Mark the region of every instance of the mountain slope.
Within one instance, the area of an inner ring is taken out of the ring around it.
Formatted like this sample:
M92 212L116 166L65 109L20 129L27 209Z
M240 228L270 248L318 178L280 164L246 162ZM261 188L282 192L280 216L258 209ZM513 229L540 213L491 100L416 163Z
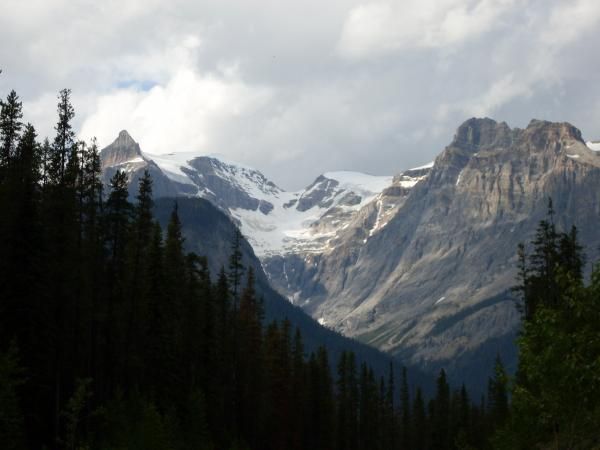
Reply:
M600 156L585 145L579 131L571 125L534 121L523 131L489 119L471 119L459 128L453 141L438 157L428 177L415 185L386 227L363 243L349 240L296 269L303 275L294 281L301 291L297 301L314 317L344 333L430 369L446 366L464 379L482 363L474 359L475 354L487 354L490 361L499 350L509 359L514 357L513 341L519 317L508 291L514 283L517 243L530 239L539 220L544 217L548 197L553 197L557 224L564 229L576 223L588 248L598 248L597 218L600 211Z
M254 269L257 283L257 292L264 298L266 321L288 319L301 330L307 351L316 350L318 346L325 345L329 352L331 364L335 363L343 350L353 350L359 361L364 361L373 367L377 374L385 375L389 368L391 357L369 346L345 337L330 329L321 326L303 311L289 302L271 287L259 261L249 243L243 238L242 243L243 264ZM222 267L227 268L233 238L236 227L229 217L206 200L197 198L180 198L176 201L184 235L186 249L208 257L209 268L214 277ZM158 198L155 203L155 216L165 229L176 200L169 198ZM428 391L432 384L431 379L415 368L410 368L412 382L422 384Z
M554 199L557 224L565 229L576 222L587 245L596 249L599 242L595 232L600 205L600 183L598 143L583 141L580 131L570 125L533 120L525 130L515 129L489 119L471 119L459 127L451 144L431 164L401 173L393 178L343 172L325 173L303 190L287 193L253 169L226 161L222 157L179 154L151 156L130 150L122 159L105 158L108 167L140 164L134 160L142 156L144 167L159 169L161 180L157 196L175 195L207 198L241 227L260 260L253 258L257 268L263 267L272 286L322 324L396 355L432 372L444 365L458 379L482 381L489 375L496 352L501 353L509 366L515 362L514 339L519 318L508 290L514 284L516 244L530 239L539 220L544 217L548 196Z

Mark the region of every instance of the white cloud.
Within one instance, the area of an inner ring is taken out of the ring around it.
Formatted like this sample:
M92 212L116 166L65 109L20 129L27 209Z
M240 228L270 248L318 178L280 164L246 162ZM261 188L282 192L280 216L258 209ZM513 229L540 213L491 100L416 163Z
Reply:
M249 86L236 77L222 77L215 74L202 75L182 66L165 85L157 85L146 92L133 89L120 89L98 97L94 113L87 117L81 129L81 137L88 139L96 134L102 146L110 143L121 129L127 129L140 143L144 151L156 154L167 153L175 151L193 151L215 152L215 137L234 120L242 116L251 115L270 98L269 89Z
M342 55L352 58L362 58L404 49L437 48L451 46L479 36L499 26L501 17L514 6L516 0L409 0L401 2L379 2L360 5L350 11L343 28L339 44L339 49Z
M560 47L575 41L593 29L597 30L600 23L600 3L596 0L575 0L566 2L560 4L552 10L547 27L541 32L541 40L545 43L551 46Z

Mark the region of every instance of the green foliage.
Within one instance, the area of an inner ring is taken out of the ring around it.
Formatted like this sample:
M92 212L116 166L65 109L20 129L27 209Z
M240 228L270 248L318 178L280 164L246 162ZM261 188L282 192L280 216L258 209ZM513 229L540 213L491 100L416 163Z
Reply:
M526 312L522 330L517 343L520 351L518 372L514 383L510 418L505 427L500 430L495 440L497 448L592 448L599 445L598 424L600 420L600 296L600 270L593 270L590 285L585 286L583 280L584 259L575 227L568 233L557 233L549 221L542 221L533 242L534 252L528 259L521 248L522 274L519 287ZM503 384L503 373L495 378ZM497 412L491 416L497 418Z

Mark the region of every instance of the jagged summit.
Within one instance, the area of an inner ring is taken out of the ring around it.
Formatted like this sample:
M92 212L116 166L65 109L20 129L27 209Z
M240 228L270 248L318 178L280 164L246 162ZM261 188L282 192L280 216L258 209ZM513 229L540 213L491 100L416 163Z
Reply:
M101 151L100 155L103 167L113 167L127 163L145 162L139 144L134 141L134 140L126 130L122 130L114 142Z
M510 137L511 130L505 122L499 123L489 118L471 118L458 127L451 146L460 148L464 150L474 152L482 148L498 145L506 144Z
M511 128L504 122L498 122L489 118L471 118L459 126L450 147L456 147L471 152L501 147L507 147L511 145L518 139L530 141L535 147L544 148L549 143L572 141L584 143L581 131L568 122L553 122L542 120L532 119L525 129Z
M137 144L130 135L127 130L121 130L115 142L118 146L125 147L131 146L133 145L137 145Z

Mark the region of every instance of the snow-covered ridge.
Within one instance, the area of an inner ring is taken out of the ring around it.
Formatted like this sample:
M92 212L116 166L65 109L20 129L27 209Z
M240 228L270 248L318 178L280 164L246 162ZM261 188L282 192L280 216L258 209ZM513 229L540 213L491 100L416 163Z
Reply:
M424 165L407 170L410 171L417 171L427 169L431 169L434 165L434 161L432 161Z
M367 195L371 195L374 193L378 193L390 185L393 177L389 176L375 176L358 172L344 171L338 171L334 172L327 172L322 175L328 179L338 181L340 189L351 190L357 193L364 193Z
M305 189L293 192L285 191L270 181L259 171L216 155L201 156L191 153L174 153L159 155L146 155L174 182L197 186L197 195L215 202L240 223L244 235L248 238L259 257L285 254L291 252L321 252L328 249L337 232L343 229L356 212L375 199L386 188L392 184L393 176L376 176L350 171L328 172L319 177Z
M597 142L591 141L587 141L586 144L588 148L594 151L599 151L600 153L600 142L596 141Z
M385 226L397 208L395 197L384 194L387 190L396 188L409 189L426 176L432 163L406 171L398 176L377 176L351 171L326 172L305 188L297 191L285 191L269 180L259 171L216 154L202 155L191 152L179 152L159 155L143 153L137 144L126 131L122 131L115 142L102 151L104 166L136 173L150 166L157 168L174 185L162 195L199 196L209 200L237 221L259 257L264 257L294 253L322 253L334 248L340 234L349 228L355 218L365 216L361 211L375 211L374 219L366 233L369 238Z

